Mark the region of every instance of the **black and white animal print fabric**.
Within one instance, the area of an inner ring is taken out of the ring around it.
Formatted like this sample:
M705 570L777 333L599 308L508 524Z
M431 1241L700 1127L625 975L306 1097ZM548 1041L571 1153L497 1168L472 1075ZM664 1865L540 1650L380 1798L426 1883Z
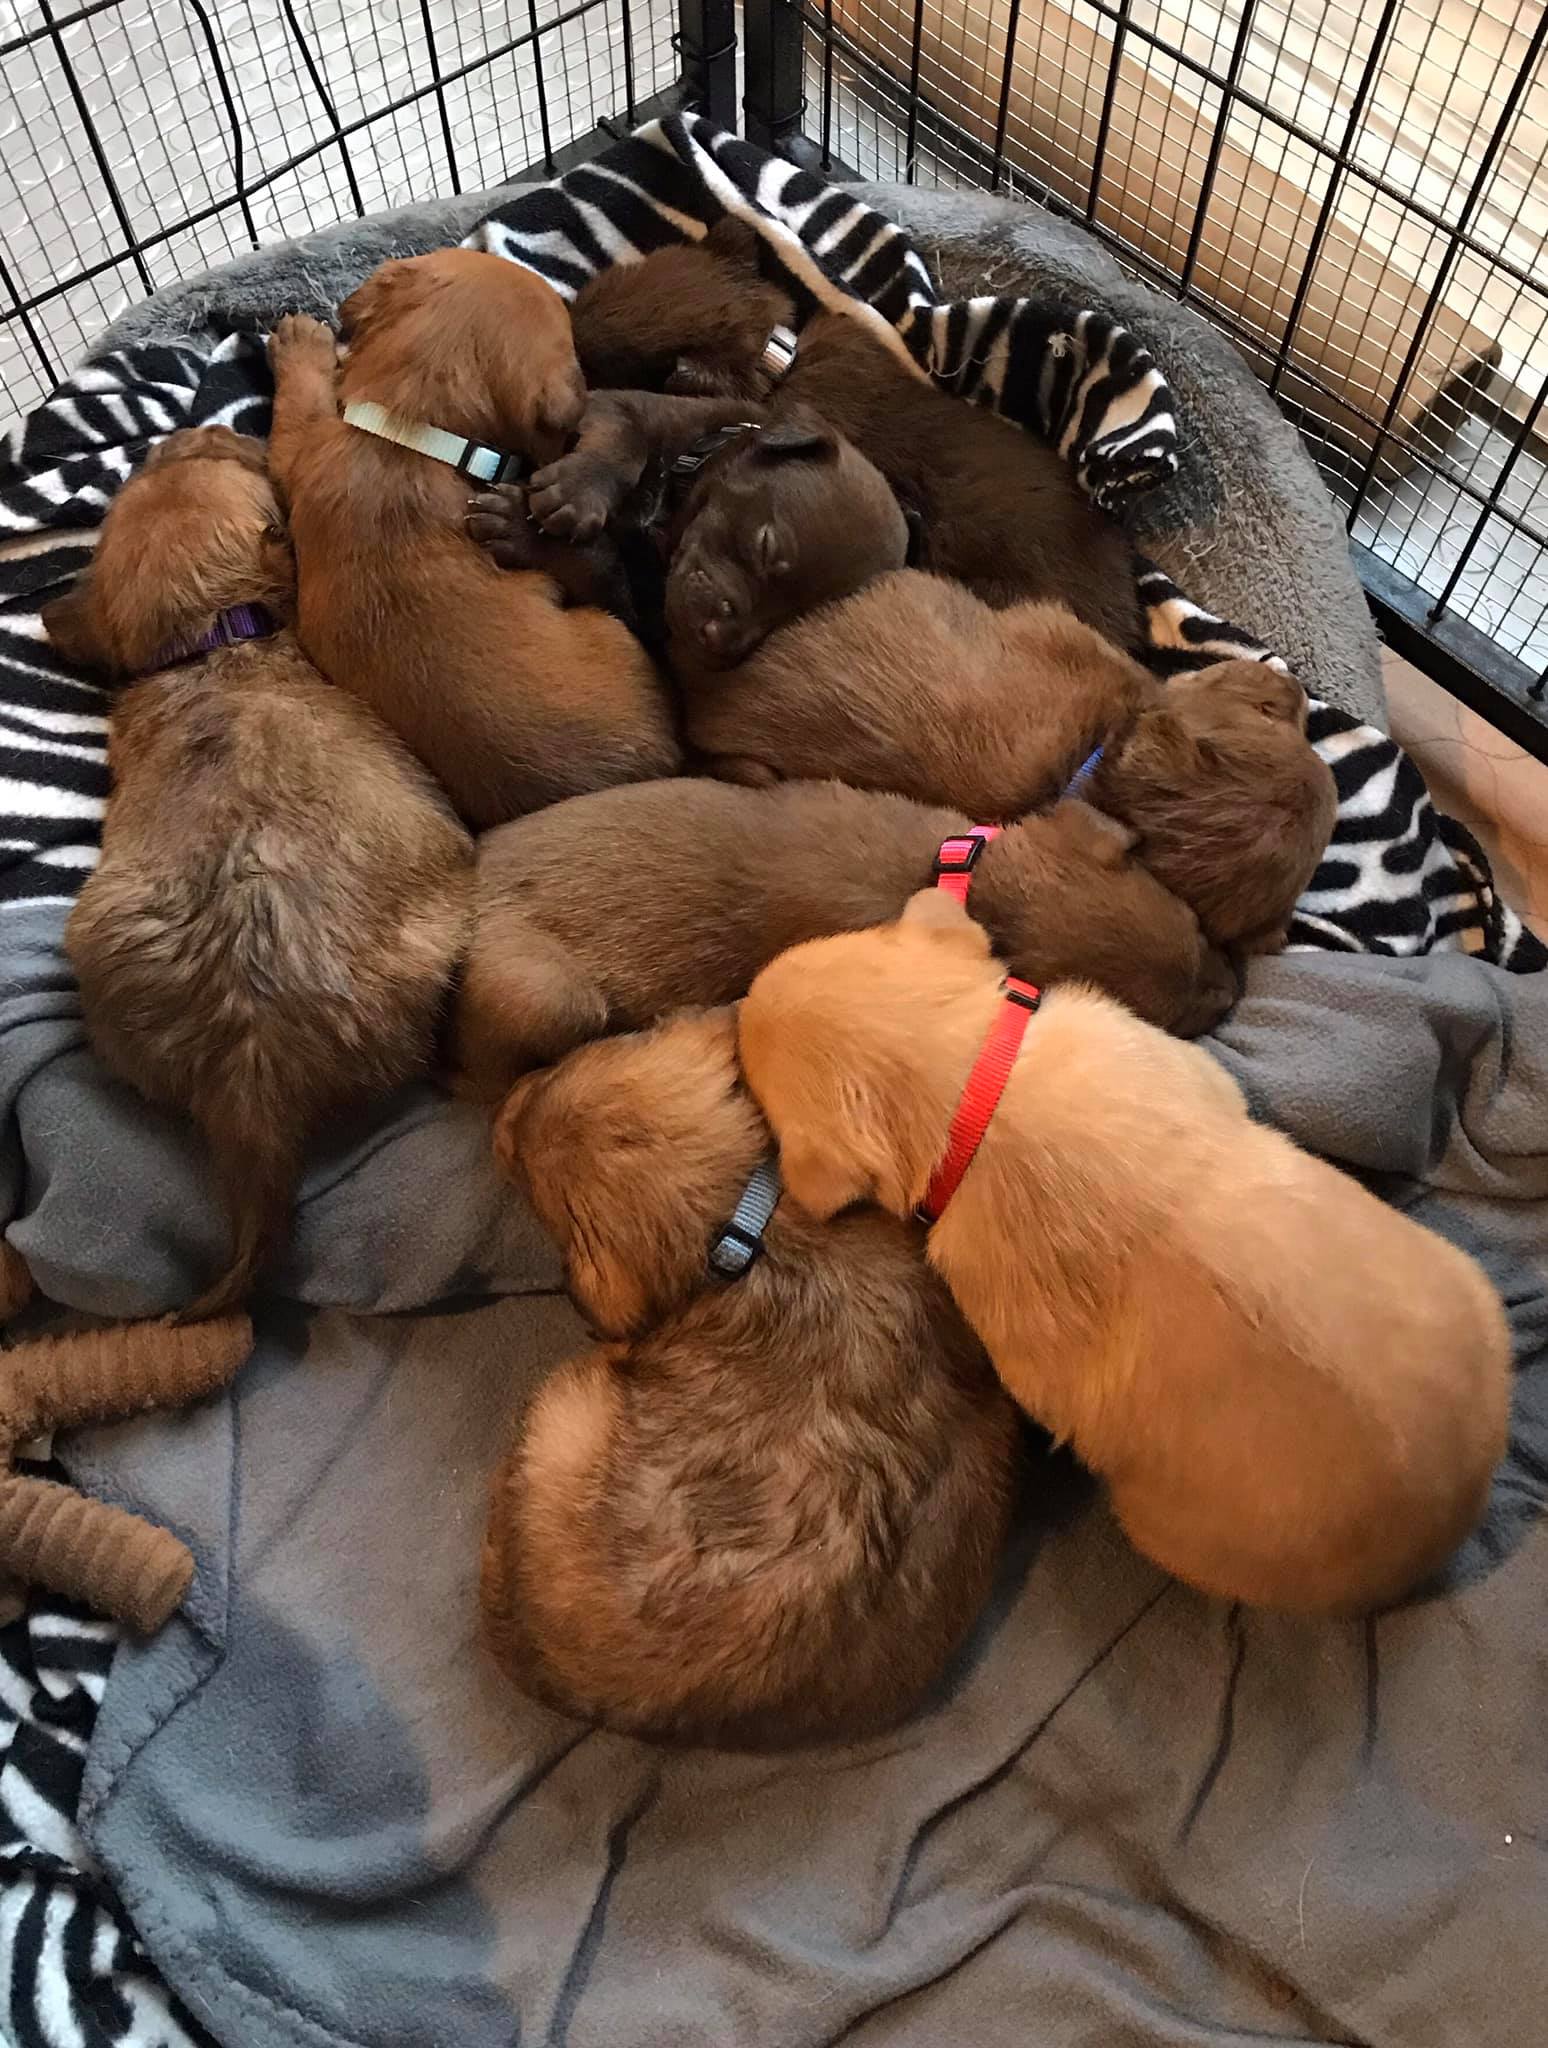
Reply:
M702 231L726 210L750 220L765 237L803 304L846 308L946 389L1003 413L1057 446L1094 499L1114 512L1176 470L1177 429L1163 372L1133 336L1096 310L1000 297L939 303L926 267L901 230L865 204L689 115L650 125L603 157L503 206L472 239L545 275L567 296L599 268ZM18 430L0 457L0 945L8 906L70 903L96 857L105 795L108 695L51 651L38 610L81 570L112 494L155 439L181 426L220 423L260 436L268 430L269 379L260 340L246 333L211 334L195 343L146 345L93 358ZM16 2048L185 2048L206 2038L159 1985L124 1916L95 1874L74 1820L81 1769L115 1641L113 1629L52 1601L38 1600L0 1631L0 2031ZM1548 953L1497 898L1485 856L1463 830L1436 814L1414 765L1387 738L1326 705L1313 707L1312 740L1338 777L1338 829L1292 928L1295 946L1401 955L1459 948L1520 972L1542 968ZM1243 653L1272 658L1248 633L1199 609L1156 570L1141 577L1155 666L1164 673ZM55 969L30 970L5 954L6 980Z

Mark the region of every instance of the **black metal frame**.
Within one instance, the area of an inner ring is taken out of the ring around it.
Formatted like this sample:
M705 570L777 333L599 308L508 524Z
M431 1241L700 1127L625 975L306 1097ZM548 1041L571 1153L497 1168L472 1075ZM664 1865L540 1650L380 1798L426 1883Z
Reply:
M1548 456L1539 431L1548 401L1548 377L1518 418L1474 388L1446 393L1447 419L1480 418L1508 443L1498 468L1484 480L1419 440L1400 415L1449 281L1463 256L1475 258L1540 301L1548 324L1548 270L1525 270L1478 234L1479 210L1548 44L1548 6L1540 9L1459 208L1441 213L1354 153L1399 13L1399 0L1384 0L1340 133L1321 136L1244 87L1242 74L1259 0L1235 0L1235 34L1209 63L1134 18L1132 0L1070 0L1077 14L1106 24L1111 40L1084 206L1077 206L1007 157L1006 138L1022 14L1021 0L1010 0L998 57L998 104L993 143L982 140L920 89L926 0L914 0L906 70L901 47L889 66L835 21L834 0L747 0L745 15L747 131L750 138L837 178L857 174L834 139L840 89L895 130L896 161L906 182L917 181L922 156L933 160L937 182L998 193L1009 187L1094 230L1146 282L1192 305L1241 345L1271 392L1298 424L1345 514L1353 556L1378 622L1392 646L1541 757L1548 758L1548 668L1536 673L1471 625L1457 602L1458 585L1496 522L1525 539L1548 569L1548 534L1513 509L1505 494L1525 454ZM1296 356L1296 339L1341 192L1352 180L1443 239L1421 314L1382 409L1365 411ZM1310 237L1296 253L1299 271L1287 315L1272 326L1252 324L1208 298L1196 285L1195 269L1231 116L1240 110L1317 155L1329 176ZM1202 176L1181 262L1166 265L1098 219L1107 148L1124 50L1130 44L1167 62L1216 101ZM1424 473L1472 509L1472 527L1440 589L1425 590L1354 535L1382 473ZM1328 436L1339 417L1358 421L1367 444L1354 470L1328 461Z
M635 31L651 0L544 0L505 0L505 25L520 15L523 24L512 33L493 34L493 7L482 11L492 22L473 55L451 62L429 0L419 0L412 16L422 40L411 87L341 121L303 0L281 0L285 31L324 131L279 161L254 166L241 95L222 37L221 0L182 0L202 48L207 78L226 125L230 180L208 204L171 213L146 231L137 229L71 52L71 32L126 10L126 0L87 0L59 11L51 0L36 0L36 21L0 41L0 80L22 53L45 44L58 61L63 88L116 234L104 254L89 263L78 263L29 288L21 284L0 240L0 327L22 337L43 389L59 381L69 367L68 352L51 345L42 316L48 307L128 266L145 293L172 279L157 275L151 258L188 231L228 219L244 244L256 249L261 239L253 201L296 171L334 153L355 215L368 211L361 179L376 128L413 107L433 107L444 159L423 198L463 192L468 136L459 138L447 97L453 87L529 50L536 68L536 112L541 151L530 163L501 166L504 179L549 176L589 156L648 116L685 104L702 108L725 125L736 125L736 0L678 0L670 42L681 68L672 88L637 99ZM616 104L596 104L585 131L563 142L551 117L548 63L566 55L567 30L597 14L613 21L621 47L624 86ZM93 335L78 323L67 336L75 354Z

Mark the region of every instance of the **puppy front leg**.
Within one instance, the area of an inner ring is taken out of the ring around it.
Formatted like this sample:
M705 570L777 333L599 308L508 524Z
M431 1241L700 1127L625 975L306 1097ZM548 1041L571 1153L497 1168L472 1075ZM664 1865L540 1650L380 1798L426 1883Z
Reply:
M591 540L617 514L639 484L651 460L673 461L707 433L748 420L761 421L762 411L732 398L682 398L642 392L602 392L593 395L570 454L532 476L528 501L533 517L550 534L573 541Z
M308 449L315 448L319 428L337 421L335 338L329 328L308 316L293 313L280 319L268 340L268 356L275 389L268 453L270 476L279 492L288 500L298 465Z

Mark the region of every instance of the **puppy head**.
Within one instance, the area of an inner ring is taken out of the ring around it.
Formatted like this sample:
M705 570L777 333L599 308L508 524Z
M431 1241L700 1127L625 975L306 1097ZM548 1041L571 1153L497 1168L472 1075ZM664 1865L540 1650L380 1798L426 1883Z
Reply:
M876 576L906 564L910 536L904 515L880 471L808 408L796 406L713 465L688 502L668 573L665 607L668 630L695 666L729 668L747 657L769 633L806 611L855 591Z
M438 426L491 442L543 464L559 458L579 422L586 395L573 344L568 309L553 287L532 271L492 253L456 248L386 263L370 276L340 307L341 336L349 345L348 385L352 396L373 397L391 409L419 413Z
M942 1146L960 1078L949 1062L936 1071L931 1062L939 1047L932 1023L952 1019L965 998L973 1019L981 1016L983 995L1001 978L983 929L944 892L931 888L912 898L898 923L794 946L763 969L739 1009L738 1040L744 1075L779 1140L783 1184L796 1202L820 1220L867 1199L905 1218L911 1212Z
M1217 944L1260 943L1269 933L1281 933L1325 849L1336 817L1337 794L1331 773L1306 740L1306 695L1295 678L1259 662L1233 660L1174 680L1143 713L1109 765L1105 760L1092 785L1092 798L1123 818L1137 835L1140 858L1170 889L1194 907L1208 936Z
M1092 983L1151 1023L1183 1037L1191 1037L1216 1025L1237 999L1237 977L1228 959L1205 939L1194 911L1164 886L1138 858L1134 831L1085 803L1066 799L1050 813L1029 817L995 843L994 860L975 885L976 908L997 950L1014 972L1040 984L1074 980Z
M207 631L223 608L250 602L288 611L294 589L294 568L282 515L267 474L263 444L219 426L176 432L158 444L113 499L90 565L67 595L43 607L42 620L53 644L69 659L116 676L148 668L166 644Z
M769 1138L736 1070L734 1013L723 1009L679 1016L650 1030L586 1045L552 1068L524 1077L508 1095L495 1123L495 1153L503 1168L523 1184L565 1259L569 1289L580 1308L606 1336L621 1338L640 1333L706 1284L708 1252L717 1226L729 1218Z

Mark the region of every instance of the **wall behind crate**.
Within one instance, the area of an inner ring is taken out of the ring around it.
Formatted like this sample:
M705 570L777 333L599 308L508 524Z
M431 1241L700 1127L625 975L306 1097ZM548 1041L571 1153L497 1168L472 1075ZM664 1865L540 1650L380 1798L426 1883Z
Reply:
M608 117L622 121L678 77L676 0L167 0L0 5L0 428L32 406L122 309L154 289L254 247L356 214L493 185L547 160Z

